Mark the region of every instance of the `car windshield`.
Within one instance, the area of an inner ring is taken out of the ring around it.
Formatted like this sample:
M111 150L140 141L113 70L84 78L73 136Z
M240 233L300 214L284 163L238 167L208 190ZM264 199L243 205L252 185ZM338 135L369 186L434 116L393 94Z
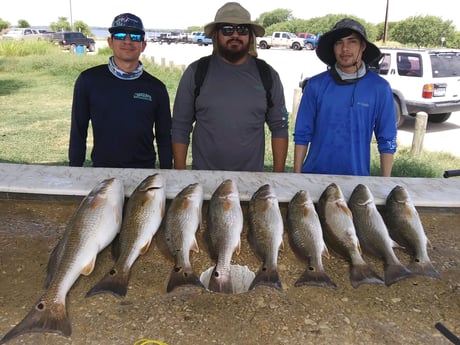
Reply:
M456 76L460 75L460 52L441 52L443 53L438 53L430 55L433 69L433 77L436 78L449 77Z

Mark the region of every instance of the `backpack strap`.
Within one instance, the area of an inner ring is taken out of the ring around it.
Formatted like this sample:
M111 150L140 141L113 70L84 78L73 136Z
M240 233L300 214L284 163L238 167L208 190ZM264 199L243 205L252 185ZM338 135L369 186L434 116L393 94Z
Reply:
M266 93L267 105L267 113L269 108L273 107L272 97L271 93L271 89L273 85L273 81L270 68L268 64L263 60L255 57L255 61ZM197 66L194 77L195 81L194 98L194 106L195 108L196 99L200 93L200 89L204 81L210 63L211 55L202 57L198 61Z
M212 55L208 55L203 57L199 59L195 73L195 86L194 93L195 101L198 96L199 96L200 92L200 89L202 85L208 70L209 64Z
M267 111L268 113L268 109L274 106L272 99L271 90L273 85L273 81L270 68L266 61L258 58L255 58L255 60L264 88L266 92L267 106Z

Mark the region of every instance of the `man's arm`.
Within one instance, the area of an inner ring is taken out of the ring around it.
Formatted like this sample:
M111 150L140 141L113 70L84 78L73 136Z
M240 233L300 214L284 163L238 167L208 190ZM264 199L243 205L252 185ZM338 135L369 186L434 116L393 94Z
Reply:
M273 171L276 172L284 172L285 170L285 164L287 155L288 145L288 138L272 138L272 142L273 164Z
M173 143L172 145L174 164L174 169L182 170L186 168L186 161L188 146L187 144L177 143Z
M380 155L380 159L381 175L385 177L390 177L391 175L392 168L394 159L394 155L393 154L385 153L381 153Z
M301 169L307 153L307 150L308 146L302 145L295 145L294 150L294 173L301 173Z

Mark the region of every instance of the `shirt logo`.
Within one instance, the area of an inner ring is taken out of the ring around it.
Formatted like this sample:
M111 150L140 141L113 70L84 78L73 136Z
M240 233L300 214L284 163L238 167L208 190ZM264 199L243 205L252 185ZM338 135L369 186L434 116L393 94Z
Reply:
M152 101L152 99L151 95L144 93L134 93L134 94L133 98L135 99L139 99L143 100Z

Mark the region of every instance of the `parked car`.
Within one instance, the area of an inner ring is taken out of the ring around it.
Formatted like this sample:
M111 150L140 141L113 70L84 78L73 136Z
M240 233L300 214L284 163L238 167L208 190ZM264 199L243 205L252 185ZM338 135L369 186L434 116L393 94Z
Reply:
M42 38L42 37L39 31L35 29L29 28L11 28L6 31L2 36L3 39L21 40L30 39L38 39Z
M428 113L428 122L439 123L447 121L450 117L452 112L460 112L460 50L443 48L439 49L385 48L380 48L383 56L371 65L371 69L378 73L390 83L393 93L396 112L396 120L398 128L402 125L406 116L414 116L419 112ZM303 90L311 76L306 77L302 75L298 86Z
M193 43L195 43L199 45L200 46L204 45L205 46L209 46L207 45L212 44L212 39L210 38L205 37L205 33L203 32L198 32L193 38Z
M402 124L406 115L413 116L422 111L428 113L428 121L438 123L447 121L453 112L460 111L460 50L436 49L381 48L383 55L376 67L379 74L388 81L392 87L397 116L398 126Z
M94 39L86 36L80 32L68 31L66 32L57 32L53 34L53 41L64 49L68 49L72 52L74 52L77 46L85 46L88 51L93 52L96 50L96 44Z

